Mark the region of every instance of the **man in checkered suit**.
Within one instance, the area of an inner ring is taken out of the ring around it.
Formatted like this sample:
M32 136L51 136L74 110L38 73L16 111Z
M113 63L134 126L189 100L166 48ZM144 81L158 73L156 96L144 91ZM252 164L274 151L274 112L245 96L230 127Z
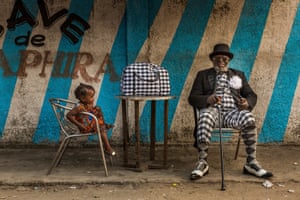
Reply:
M213 67L205 70L199 71L193 84L188 100L193 107L198 110L197 123L194 134L195 138L195 142L194 146L199 150L199 159L196 164L195 168L192 172L190 178L193 180L198 179L206 175L209 171L209 166L207 161L208 153L208 148L211 138L211 133L214 127L218 126L219 114L217 104L221 104L221 114L223 127L234 128L241 130L247 156L243 171L247 174L262 178L268 178L274 175L262 168L256 159L256 154L257 132L255 123L255 119L251 111L256 104L257 96L248 83L243 72L228 67L229 62L233 58L233 54L229 50L229 45L220 43L222 44L216 44L213 51L209 56L213 64Z

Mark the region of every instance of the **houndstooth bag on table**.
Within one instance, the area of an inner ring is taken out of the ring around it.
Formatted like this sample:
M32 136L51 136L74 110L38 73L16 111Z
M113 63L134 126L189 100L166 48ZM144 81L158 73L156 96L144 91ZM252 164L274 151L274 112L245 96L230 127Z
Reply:
M170 95L170 84L168 71L164 68L158 65L150 63L142 63L134 63L129 65L123 70L121 80L120 86L121 92L124 95L148 96L163 96Z

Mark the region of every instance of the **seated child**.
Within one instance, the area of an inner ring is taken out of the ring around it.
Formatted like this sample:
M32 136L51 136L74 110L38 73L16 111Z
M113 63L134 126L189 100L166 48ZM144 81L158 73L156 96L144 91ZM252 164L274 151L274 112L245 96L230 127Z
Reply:
M109 155L114 156L116 155L116 153L112 148L109 143L107 136L106 129L112 128L114 126L105 123L103 114L100 107L96 106L94 106L94 101L95 89L90 85L80 83L80 84L75 90L75 96L79 101L79 102L72 110L67 113L67 118L78 127L81 133L85 133L94 132L96 131L96 124L94 123L98 123L100 128L101 136L104 145L105 153ZM90 116L82 114L79 114L82 112L88 112L93 114L98 118L97 122Z

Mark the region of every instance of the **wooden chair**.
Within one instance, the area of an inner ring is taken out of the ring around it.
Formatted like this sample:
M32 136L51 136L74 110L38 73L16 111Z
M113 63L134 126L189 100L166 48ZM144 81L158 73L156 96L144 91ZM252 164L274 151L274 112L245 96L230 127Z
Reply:
M48 171L47 174L48 175L51 173L53 168L58 166L67 147L70 142L73 138L87 137L89 136L96 135L98 136L100 151L104 167L105 175L108 176L107 164L106 163L105 155L102 143L100 132L101 131L99 126L97 122L96 124L97 128L96 126L97 131L96 132L88 133L83 133L85 134L80 133L77 127L66 118L66 113L73 108L76 104L76 103L69 100L58 98L50 98L49 101L50 102L54 112L60 128L60 133L62 137L59 147ZM90 113L86 112L83 112L80 114L87 115L97 121L97 120L96 116Z

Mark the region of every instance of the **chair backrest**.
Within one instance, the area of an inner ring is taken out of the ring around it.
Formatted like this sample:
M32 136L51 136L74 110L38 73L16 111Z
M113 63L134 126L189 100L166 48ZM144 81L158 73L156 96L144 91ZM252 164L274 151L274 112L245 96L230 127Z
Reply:
M55 114L55 116L58 122L60 127L60 131L66 136L68 136L71 134L78 133L79 131L77 127L66 118L66 116L67 112L71 110L76 104L76 102L60 98L50 98L49 101L52 107Z

